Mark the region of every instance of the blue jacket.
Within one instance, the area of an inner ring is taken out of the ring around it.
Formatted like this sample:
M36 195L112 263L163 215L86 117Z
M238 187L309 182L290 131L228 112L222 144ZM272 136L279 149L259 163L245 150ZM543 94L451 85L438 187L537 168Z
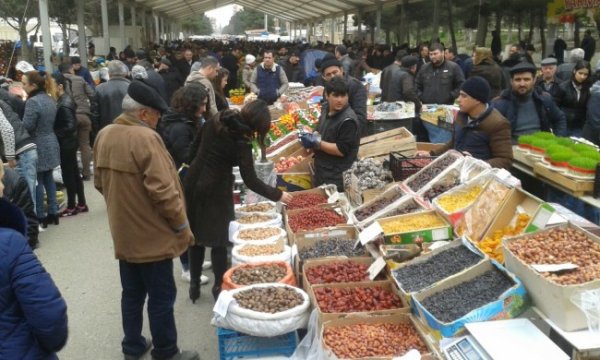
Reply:
M532 95L533 100L535 104L540 121L540 129L543 131L551 131L558 136L567 136L567 127L565 114L560 110L550 95L546 93L534 88ZM511 129L514 132L518 116L517 111L518 105L516 96L512 90L504 90L499 97L493 100L493 105L511 124Z
M24 236L26 223L20 210L6 200L0 198L0 359L15 360L51 360L58 359L55 353L65 345L68 333L66 304L50 276L33 253Z
M90 72L87 68L82 66L78 71L74 71L77 76L81 76L92 89L95 89L96 84L95 83L92 77Z

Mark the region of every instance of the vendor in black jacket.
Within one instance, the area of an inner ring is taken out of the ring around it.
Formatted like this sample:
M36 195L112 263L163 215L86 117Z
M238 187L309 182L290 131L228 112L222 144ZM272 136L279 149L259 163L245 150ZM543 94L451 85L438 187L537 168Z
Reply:
M335 184L340 192L344 191L343 180L343 172L350 168L357 157L360 140L360 125L355 113L348 104L349 92L348 84L342 77L335 77L325 84L324 95L327 101L327 105L322 112L317 129L314 133L306 133L301 135L300 139L304 148L315 150L315 174L316 186L323 184Z

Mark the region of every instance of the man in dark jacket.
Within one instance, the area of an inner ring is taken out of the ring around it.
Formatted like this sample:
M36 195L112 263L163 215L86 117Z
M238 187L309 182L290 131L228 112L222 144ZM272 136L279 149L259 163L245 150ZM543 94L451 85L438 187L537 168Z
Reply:
M354 62L350 57L348 53L347 48L343 45L338 45L335 49L335 56L340 62L344 71L344 73L350 75L354 64Z
M416 80L417 89L421 100L425 104L453 104L454 100L458 97L460 87L464 81L464 76L462 71L456 63L445 60L443 47L439 44L432 44L429 55L431 61L423 66L417 75Z
M27 236L29 246L33 249L37 248L39 243L38 239L39 231L39 224L31 194L26 180L22 177L13 169L6 167L4 170L4 177L2 180L4 184L4 197L10 202L21 210L25 216L27 221Z
M360 125L356 115L349 105L349 87L344 78L336 77L326 82L324 95L327 100L327 107L322 112L316 132L302 134L300 139L304 148L315 150L315 175L316 185L327 184L335 184L340 192L344 192L343 177L343 172L350 168L356 159L360 142Z
M593 78L594 82L590 90L590 98L587 103L586 120L583 130L583 137L597 145L600 146L600 61L598 61Z
M234 47L233 49L222 57L220 61L222 67L227 69L229 72L227 84L224 90L226 96L228 96L230 90L238 88L238 76L239 66L238 62L241 54L239 47Z
M537 90L542 91L549 93L554 100L558 96L559 86L560 83L556 77L557 65L558 61L554 58L546 58L541 61L541 70L542 74L536 81L535 85Z
M129 72L129 70L125 64L118 60L112 60L108 67L108 72L110 77L109 81L98 85L95 95L95 108L93 112L93 118L94 132L96 133L106 126L112 123L114 119L120 115L122 111L122 101L126 94L130 81L126 78Z
M89 70L85 67L81 65L81 61L80 57L76 56L72 56L74 57L71 57L71 64L73 65L74 73L75 75L80 76L84 79L87 84L93 89L95 88L95 83L93 79Z
M590 62L595 54L596 50L596 40L592 37L591 30L587 29L585 33L584 37L581 42L581 47L585 52L584 60Z
M284 68L288 82L303 83L305 77L304 70L300 63L300 55L297 51L293 51L287 59L287 61L281 66Z
M511 125L513 143L516 143L518 137L524 135L540 131L550 131L559 136L565 136L567 133L565 116L555 103L549 94L535 90L534 78L537 70L535 66L526 62L517 65L510 70L511 78L512 90L504 90L501 95L493 101L493 106L506 118L510 121Z
M381 83L382 93L381 97L383 101L391 102L396 101L405 101L414 103L416 112L420 112L421 104L416 92L415 81L415 76L418 60L415 56L407 55L400 58L396 57L396 62L383 70ZM397 55L402 55L403 51L401 49Z
M2 164L0 163L0 251L0 298L0 318L4 319L0 323L0 359L42 359L53 360L58 359L55 353L65 346L68 335L67 306L58 289L29 246L25 237L27 223L21 211L7 200L2 198L4 186L2 182L3 173Z
M348 86L348 99L349 105L355 113L360 126L359 131L362 137L367 134L367 90L359 80L347 74L345 74L341 63L333 56L329 55L322 59L320 66L321 76L325 83L336 77L344 78ZM322 112L326 111L327 102L322 105L324 105Z
M165 86L167 101L169 105L174 92L183 86L184 80L176 67L174 67L169 59L163 56L160 61L158 72L163 79Z
M465 81L461 87L458 99L460 111L454 123L454 129L453 138L447 143L431 151L428 155L438 156L450 149L468 153L475 158L486 161L493 167L510 169L513 160L510 123L498 111L488 104L491 88L484 78L476 76Z

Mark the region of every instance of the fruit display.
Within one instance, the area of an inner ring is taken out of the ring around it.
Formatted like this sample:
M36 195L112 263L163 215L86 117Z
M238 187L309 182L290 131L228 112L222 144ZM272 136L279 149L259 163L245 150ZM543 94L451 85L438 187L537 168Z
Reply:
M514 236L521 234L528 224L532 217L527 214L521 213L517 215L515 226L508 225L499 230L494 231L491 237L489 236L485 237L484 239L477 243L478 248L490 257L501 263L504 263L504 256L502 252L502 238Z
M444 177L437 179L435 183L430 184L419 192L422 198L428 201L432 201L436 197L452 189L460 184L460 173L456 170L450 170Z
M310 207L297 212L292 213L288 213L288 223L292 231L295 233L299 231L307 231L346 223L346 218L338 213L334 210L329 208L315 207Z
M274 210L275 206L274 204L267 202L262 202L258 203L245 205L237 209L238 212L269 212L273 210Z
M359 207L355 210L354 215L358 221L364 220L378 212L402 197L405 193L397 186L393 188L386 191L385 193L378 197L372 202L363 205Z
M239 231L238 236L239 239L249 241L258 241L272 238L276 236L281 235L282 229L275 227L265 227L263 228L255 228L243 229Z
M290 143L298 140L298 134L296 133L290 133L283 138L269 146L266 151L268 155Z
M243 88L239 88L237 89L233 89L229 90L229 99L232 105L242 105L244 104L245 94L245 89Z
M449 248L434 255L423 261L414 261L394 270L392 274L402 289L407 293L420 291L444 279L460 272L478 263L482 260L481 256L473 252L463 245Z
M424 207L412 198L411 198L403 202L398 206L392 209L386 211L382 213L382 217L388 217L412 213L420 211L425 210Z
M401 308L402 304L400 298L391 290L382 286L360 287L328 287L313 287L313 292L318 306L321 312L326 313L342 313L361 312L385 310Z
M510 242L507 245L508 250L518 258L527 264L558 264L571 263L577 265L576 269L558 272L545 272L539 273L550 281L562 285L576 285L600 279L600 244L596 242L585 233L577 229L564 227L556 227L551 229L525 236Z
M296 156L284 157L280 157L278 161L275 165L275 169L277 173L282 173L287 171L294 166L298 164L304 160L304 157L300 155Z
M287 210L293 210L306 208L315 206L316 205L323 204L327 203L328 197L323 194L317 193L303 193L299 194L295 194L292 200L287 205Z
M304 303L304 299L301 293L291 288L285 287L254 287L250 289L240 291L233 295L234 298L240 307L259 312L268 313L273 314L288 310L301 305Z
M340 359L349 359L378 357L397 357L402 356L413 348L422 354L427 352L427 348L423 341L412 324L407 322L398 324L394 323L366 324L358 324L342 326L328 327L324 328L323 337L325 345Z
M269 221L273 219L273 217L267 215L255 214L249 214L251 215L246 215L242 216L236 220L241 224L252 224L265 222Z
M310 246L299 248L298 255L301 260L334 256L344 256L351 257L364 256L366 251L362 248L355 248L356 240L348 239L330 239L319 241Z
M494 268L471 280L467 281L433 294L421 301L422 306L426 309L438 320L445 323L450 323L462 317L470 312L483 306L491 302L498 300L500 296L514 285L513 281L498 269Z
M331 263L313 266L304 269L308 282L312 285L320 284L339 283L358 282L369 281L369 275L367 271L370 265L370 264L349 261L341 262L332 261Z
M263 264L255 266L245 266L237 268L232 274L231 279L234 284L241 285L251 285L261 283L271 283L278 282L284 278L287 274L287 270L285 267L273 264Z
M474 185L460 191L456 191L449 194L439 196L436 200L436 202L442 210L443 210L447 213L453 213L458 211L464 209L472 204L482 192L483 188L481 185Z
M391 234L408 232L434 228L443 227L447 225L441 217L434 213L426 213L424 214L420 214L408 215L398 219L388 220L380 222L381 227L385 234Z
M267 256L274 255L282 253L282 248L281 244L268 244L264 245L244 245L239 248L238 254L244 256Z
M345 188L350 188L352 185L352 175L356 176L358 180L357 181L358 190L362 191L370 189L382 189L389 183L393 181L392 175L390 171L383 168L381 164L370 158L366 158L355 162L350 169L344 172L344 184Z
M448 153L440 157L414 175L410 178L406 180L405 184L411 189L415 192L422 188L442 172L450 166L460 159L459 154L452 153Z

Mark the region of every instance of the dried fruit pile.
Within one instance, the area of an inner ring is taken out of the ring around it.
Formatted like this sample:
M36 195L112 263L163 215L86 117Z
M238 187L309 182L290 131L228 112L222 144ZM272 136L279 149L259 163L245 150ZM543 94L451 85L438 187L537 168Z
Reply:
M366 251L362 248L354 248L356 240L333 239L317 241L314 245L308 247L300 248L298 254L301 260L305 260L315 258L319 258L333 256L346 256L351 257L364 256Z
M282 253L282 249L280 244L270 244L268 245L245 245L241 247L238 251L239 254L245 256L266 256L278 254Z
M390 171L383 168L381 164L370 158L366 158L355 162L350 169L344 172L344 184L345 188L351 188L351 176L354 175L358 178L358 190L363 191L369 189L383 189L387 183L393 181L392 175Z
M298 164L304 160L304 157L300 155L296 156L292 156L287 158L284 157L280 157L278 161L275 165L275 169L277 173L280 173L288 171L289 169Z
M273 210L274 209L274 205L270 203L265 202L261 202L263 203L249 204L241 207L236 210L239 212L268 212Z
M287 209L290 210L301 209L315 206L316 205L327 203L328 198L325 195L316 193L305 193L303 194L294 194L292 201L287 204Z
M231 279L234 284L241 285L250 285L260 283L271 283L278 282L286 276L287 272L286 268L278 265L259 265L255 266L243 266L233 271Z
M414 178L405 184L413 190L413 191L417 191L422 188L433 179L456 161L459 158L453 155L449 155L439 159L428 166L424 168L416 174Z
M514 285L512 281L504 274L496 269L488 271L477 277L469 281L461 283L453 287L445 289L426 298L421 301L422 305L437 319L443 322L449 323L458 319L472 311L498 299L502 294Z
M560 285L576 285L600 279L600 244L592 240L582 231L576 229L559 227L523 237L508 244L508 249L520 259L528 264L561 264L569 262L580 266L573 270L556 273L540 273L547 279Z
M452 172L443 179L441 179L434 184L432 184L428 190L423 193L422 197L428 201L432 201L436 197L452 189L460 184L459 176L458 172Z
M354 214L357 220L361 221L371 216L391 204L395 201L401 198L405 194L399 189L396 190L398 191L388 192L385 197L380 198L368 204L361 206L356 210Z
M482 191L483 190L482 186L476 185L462 191L440 196L437 200L438 205L445 211L448 213L453 213L459 210L461 210L471 205L477 198Z
M305 267L305 271L308 282L312 285L318 284L339 283L355 282L370 281L367 271L370 265L366 264L349 261L347 262L332 262L327 264L315 266L308 268Z
M528 214L522 213L518 214L516 223L514 227L509 225L499 230L494 231L491 237L486 237L481 241L477 245L482 251L492 258L504 264L504 257L501 246L503 237L515 236L521 234L530 221L531 218Z
M379 324L360 324L335 327L327 327L324 331L324 342L334 353L339 358L348 359L372 357L391 357L402 356L410 350L415 348L422 354L428 351L426 346L411 323L394 324L392 323L383 323Z
M401 205L394 209L389 211L386 211L385 216L388 217L406 214L415 212L425 209L413 199L407 201L402 203Z
M251 289L240 291L233 296L237 303L241 307L259 312L269 313L273 314L294 308L303 304L304 300L303 296L296 290L285 287L276 287L256 287Z
M268 239L277 236L281 234L281 229L276 227L267 227L265 228L256 228L244 229L239 231L238 238L242 240L250 240L255 241Z
M415 214L398 219L381 223L381 226L385 234L393 234L435 228L446 226L446 224L436 213L427 213L425 214Z
M435 254L425 261L421 262L415 262L397 269L391 272L404 291L409 292L419 291L425 288L476 264L483 259L480 256L474 253L464 246L457 246Z
M293 232L313 230L315 229L333 226L346 223L345 217L330 209L318 207L312 207L292 214L288 214L288 224Z
M243 224L250 224L266 222L273 219L271 216L256 214L253 214L249 215L245 215L236 220L240 223Z
M319 308L323 313L341 313L360 312L395 309L402 307L401 299L395 293L388 289L380 286L375 286L371 287L354 287L346 288L318 287L312 288Z

